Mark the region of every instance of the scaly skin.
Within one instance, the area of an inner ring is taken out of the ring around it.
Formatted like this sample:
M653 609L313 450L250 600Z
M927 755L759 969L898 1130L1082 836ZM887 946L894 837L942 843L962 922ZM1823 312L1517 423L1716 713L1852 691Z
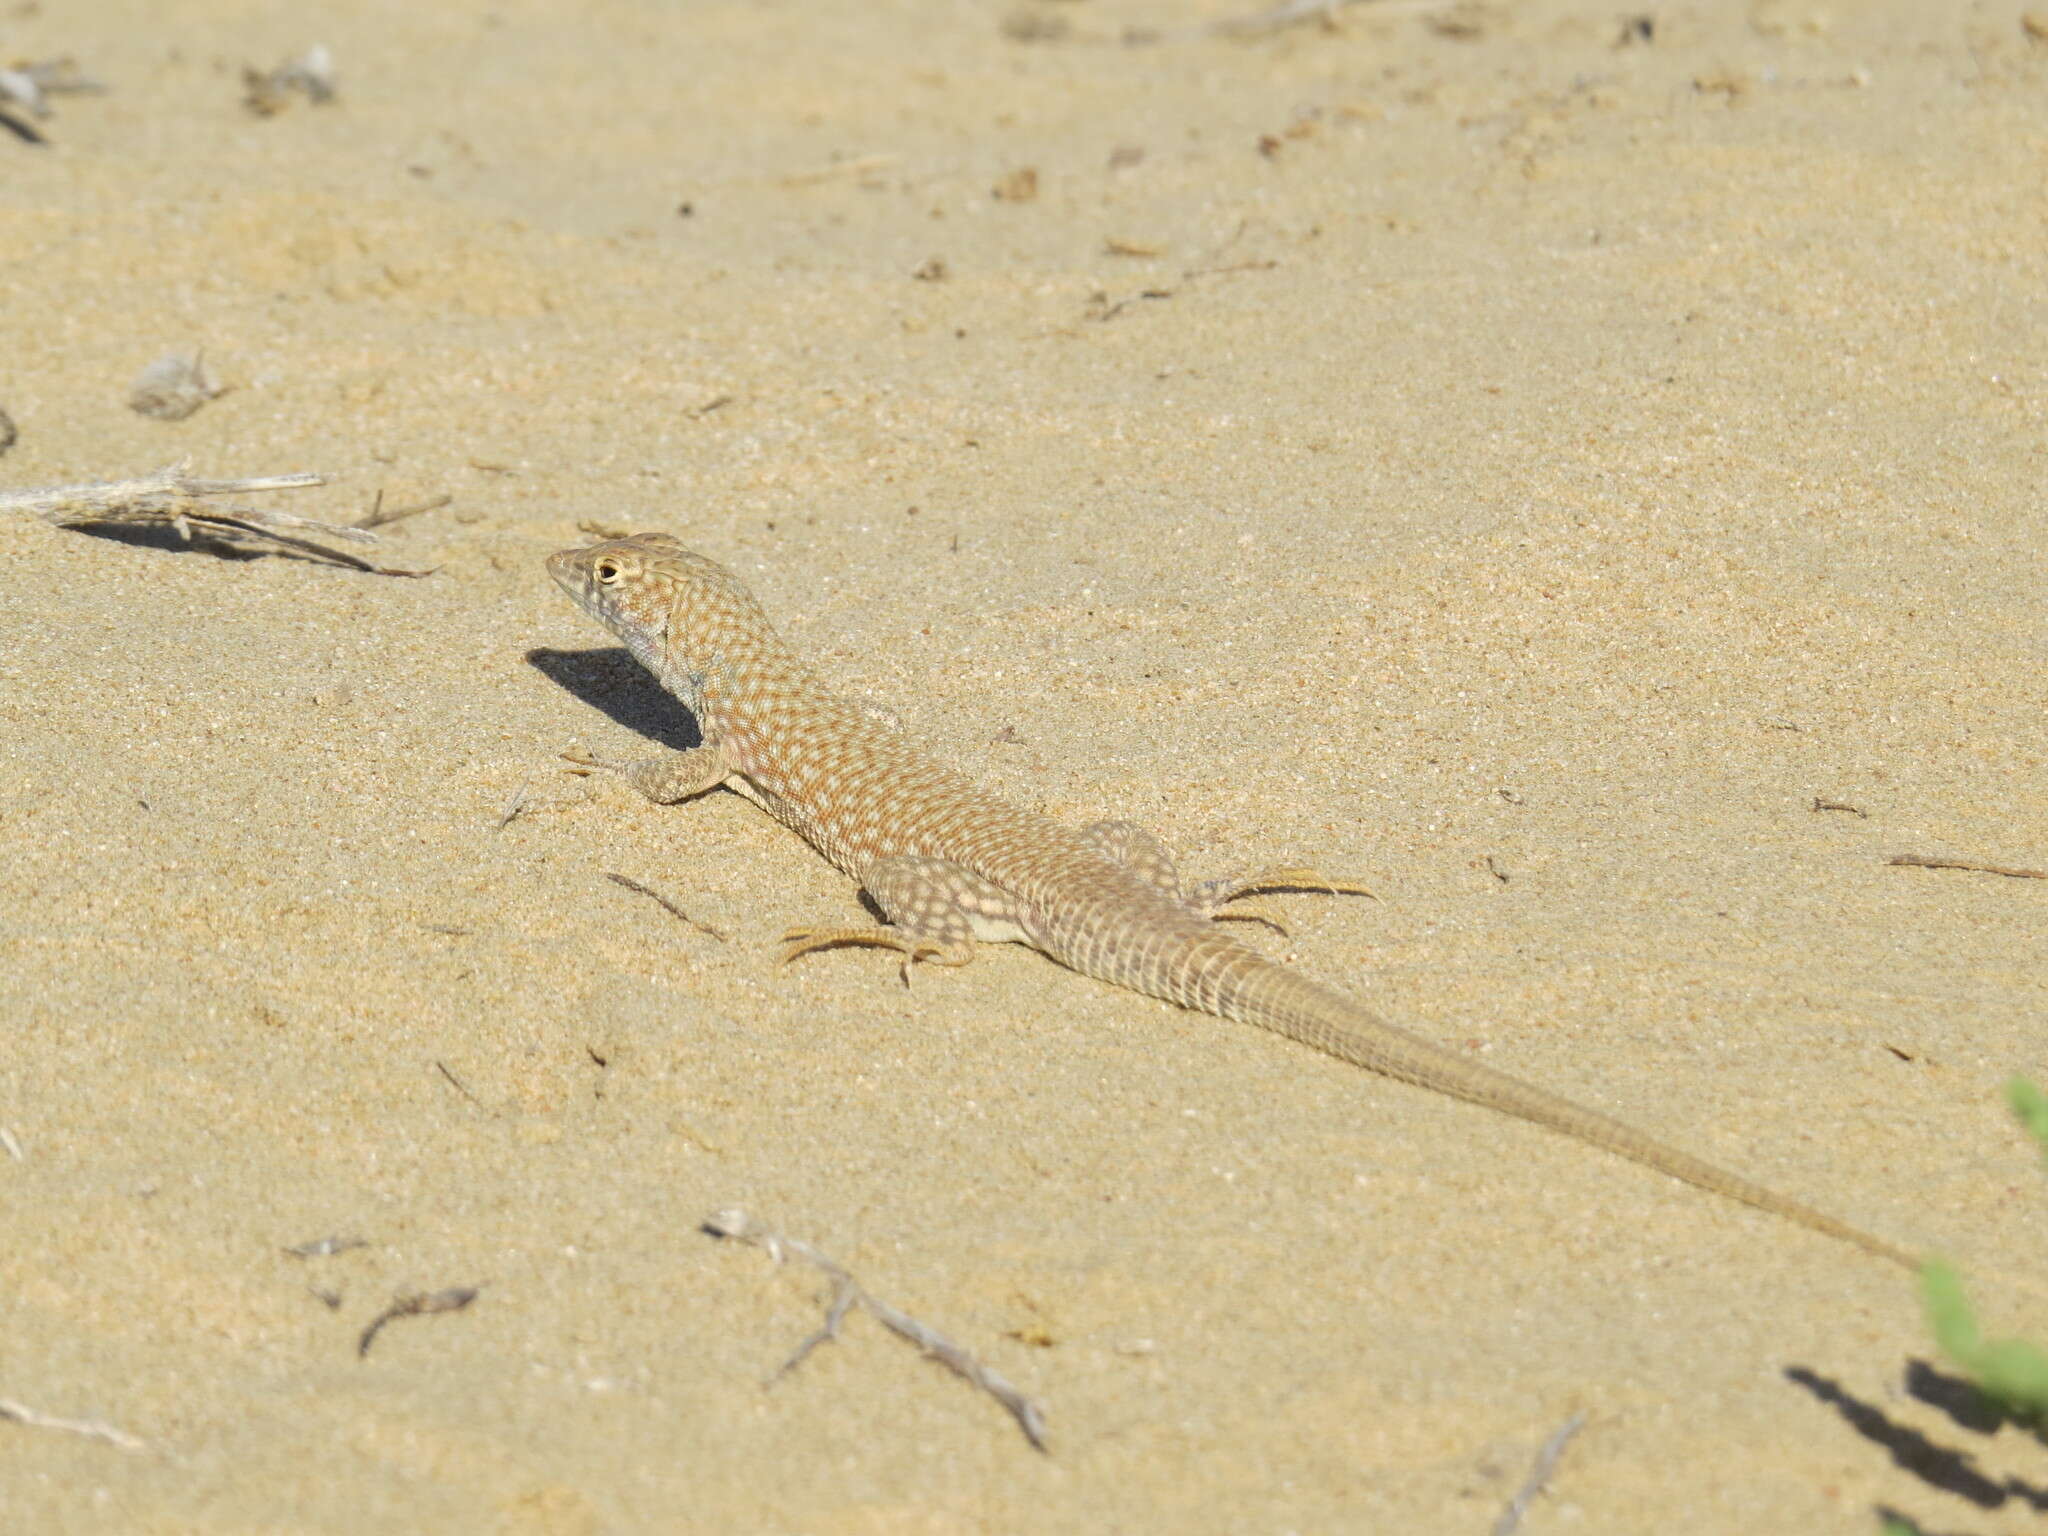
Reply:
M650 533L554 554L549 573L586 612L610 629L699 722L704 745L636 765L580 757L579 761L620 773L651 799L668 804L725 784L748 795L862 885L888 918L885 927L796 929L784 936L783 959L831 945L866 944L901 951L906 974L913 963L965 964L977 941L1018 941L1094 978L1229 1019L1255 1024L1375 1072L1526 1119L1912 1268L1920 1262L1905 1250L1647 1135L1610 1117L1473 1062L1387 1023L1355 1001L1259 954L1216 928L1225 904L1253 891L1286 889L1363 890L1298 869L1184 890L1163 847L1129 823L1103 823L1078 832L1006 802L934 760L856 705L834 694L778 636L753 598L731 573L664 534Z

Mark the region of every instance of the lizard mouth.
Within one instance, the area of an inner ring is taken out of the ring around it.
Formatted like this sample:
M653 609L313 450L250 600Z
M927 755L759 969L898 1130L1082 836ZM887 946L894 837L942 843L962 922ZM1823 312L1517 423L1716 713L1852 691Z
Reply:
M557 552L547 557L544 563L549 574L561 587L572 594L585 584L576 559L583 551L579 549L570 549Z

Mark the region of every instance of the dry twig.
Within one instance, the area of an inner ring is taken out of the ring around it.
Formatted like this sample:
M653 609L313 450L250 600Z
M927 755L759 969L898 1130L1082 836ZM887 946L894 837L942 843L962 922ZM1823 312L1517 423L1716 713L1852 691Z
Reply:
M55 94L100 92L106 88L100 83L82 76L71 58L62 58L0 69L0 126L30 144L46 144L49 140L34 125L34 120L46 119L53 113L47 98Z
M656 902L672 915L694 929L721 942L726 942L729 936L717 928L693 917L674 902L659 892L631 878L615 872L607 872L607 878L620 886L648 897Z
M377 535L364 529L251 508L217 506L205 499L321 486L326 480L318 474L291 474L224 480L198 479L185 474L179 465L135 479L0 494L0 512L23 512L62 526L101 524L169 524L183 540L191 541L195 527L216 536L254 538L374 574L419 577L432 572L387 568L296 536L300 530L320 537L360 543L378 543Z
M61 94L96 94L106 91L105 84L82 75L74 59L62 57L24 64L12 68L0 68L0 103L17 105L36 118L47 118L52 113L46 97Z
M531 782L530 778L521 784L513 796L509 799L496 824L495 830L501 830L518 817L528 804L528 792Z
M380 488L375 494L371 510L353 526L363 530L374 529L400 520L448 506L452 503L453 495L445 493L417 504L386 509L384 505L384 491Z
M1573 1415L1548 1438L1537 1454L1529 1475L1493 1527L1491 1536L1512 1536L1528 1509L1543 1490L1569 1443L1584 1425L1587 1415L1583 1409Z
M481 1110L486 1108L481 1101L444 1062L436 1059L434 1065L444 1078L464 1097Z
M9 1420L31 1427L38 1427L103 1440L125 1450L140 1452L147 1449L144 1442L100 1421L66 1419L43 1414L15 1401L0 1398L0 1419Z
M824 1274L833 1287L824 1324L796 1350L770 1380L771 1384L796 1366L819 1344L835 1339L844 1316L856 1307L866 1310L889 1329L918 1346L928 1356L996 1399L1013 1417L1031 1445L1042 1453L1048 1451L1043 1410L1003 1377L928 1326L872 1296L839 1265L805 1241L780 1234L737 1208L715 1212L702 1225L707 1234L759 1246L778 1264L788 1255L804 1260Z
M1308 22L1319 22L1326 32L1339 32L1338 12L1365 0L1282 0L1262 11L1180 28L1163 29L1146 26L1125 26L1116 40L1129 47L1188 42L1218 37L1259 38ZM1108 41L1102 34L1085 34L1062 16L1026 8L1009 13L1000 23L1000 32L1012 42L1031 44ZM1374 6L1375 15L1423 14L1455 8L1464 0L1380 0Z
M396 1296L392 1304L369 1324L358 1341L358 1357L365 1359L377 1335L391 1321L402 1317L428 1315L462 1310L472 1303L479 1293L481 1287L454 1287L431 1293L403 1292Z
M1263 12L1226 19L1201 27L1189 29L1180 35L1189 37L1212 36L1254 37L1268 34L1310 21L1320 21L1328 30L1337 31L1336 12L1366 0L1283 0ZM1426 13L1451 8L1458 0L1405 0L1405 3L1381 3L1374 6L1377 15Z
M837 162L811 170L786 174L778 178L779 184L790 188L803 187L847 178L862 178L896 166L903 158L898 154L884 153L868 155Z
M1888 860L1890 866L1980 872L2015 878L2048 880L2048 870L2012 867L1913 854L1900 854Z

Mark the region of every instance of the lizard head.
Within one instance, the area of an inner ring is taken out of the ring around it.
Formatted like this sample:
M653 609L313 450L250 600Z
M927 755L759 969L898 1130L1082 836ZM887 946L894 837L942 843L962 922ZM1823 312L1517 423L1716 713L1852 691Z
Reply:
M700 710L715 684L726 683L755 654L777 647L767 618L746 588L725 567L688 549L667 533L645 533L555 553L545 562L552 577L584 611L614 633L656 678L694 710Z

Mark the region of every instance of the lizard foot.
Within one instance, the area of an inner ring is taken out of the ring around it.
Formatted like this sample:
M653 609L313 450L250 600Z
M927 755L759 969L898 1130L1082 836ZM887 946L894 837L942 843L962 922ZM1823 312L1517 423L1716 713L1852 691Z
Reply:
M629 761L599 756L578 748L560 754L572 767L570 771L585 774L601 772L616 775L651 801L660 804L674 804L703 793L723 782L730 774L721 750L709 744L685 750L669 751L648 759Z
M629 771L631 765L620 760L600 757L579 748L559 753L561 758L574 766L567 771L585 775L595 772L624 773Z
M1287 891L1308 891L1326 894L1348 894L1375 897L1369 888L1357 882L1331 879L1312 869L1292 867L1266 871L1248 877L1213 880L1200 883L1189 892L1188 903L1195 910L1216 919L1246 917L1247 913L1231 913L1219 910L1246 895ZM1272 922L1270 918L1252 908L1248 920ZM1273 923L1283 934L1286 930Z
M865 946L895 950L903 954L902 971L904 983L908 986L912 967L922 962L959 967L973 958L973 944L965 940L937 940L913 935L893 927L879 926L862 928L791 928L781 938L777 959L782 965L812 951L841 946Z
M1239 905L1229 909L1208 911L1203 914L1215 921L1241 921L1261 924L1282 938L1291 937L1291 931L1279 916L1263 906Z

